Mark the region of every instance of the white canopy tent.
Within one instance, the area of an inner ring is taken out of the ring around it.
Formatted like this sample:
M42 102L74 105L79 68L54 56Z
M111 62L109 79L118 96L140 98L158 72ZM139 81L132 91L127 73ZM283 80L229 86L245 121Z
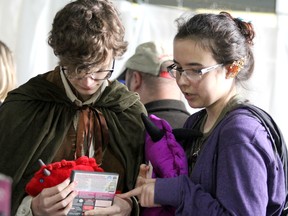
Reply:
M276 6L277 10L275 14L253 13L230 11L233 16L239 17L252 22L256 30L255 46L254 50L256 62L254 75L250 83L250 88L246 94L254 103L270 113L279 125L287 141L288 139L288 126L285 121L288 117L285 107L286 103L285 96L288 92L288 57L288 1L284 0L278 0ZM0 0L0 39L8 45L14 52L17 68L17 73L18 85L22 84L35 75L51 70L56 66L58 60L54 55L52 50L47 43L47 39L55 13L67 3L71 0L59 0L55 1L47 0ZM116 69L112 77L112 79L118 76L126 59L134 52L136 46L140 43L152 40L159 40L163 42L167 42L167 46L172 46L172 41L176 31L174 20L178 17L186 13L191 14L198 12L187 9L158 6L147 4L133 4L127 1L114 1L119 10L126 29L126 39L129 43L129 48L122 59L116 60Z

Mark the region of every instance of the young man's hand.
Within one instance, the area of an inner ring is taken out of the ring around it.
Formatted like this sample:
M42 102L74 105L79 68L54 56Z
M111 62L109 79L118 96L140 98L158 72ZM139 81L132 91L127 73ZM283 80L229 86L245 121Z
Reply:
M65 181L53 187L43 189L42 192L32 199L31 208L34 216L49 216L53 215L54 216L67 215L72 206L73 200L77 195L77 191L74 191L76 185L75 181L70 184L70 179L66 179Z

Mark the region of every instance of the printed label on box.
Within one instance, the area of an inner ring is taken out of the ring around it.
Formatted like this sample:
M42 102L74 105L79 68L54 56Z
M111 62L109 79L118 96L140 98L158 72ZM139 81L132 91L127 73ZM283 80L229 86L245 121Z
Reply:
M68 214L70 216L75 216L82 215L83 211L92 210L96 207L107 207L112 205L114 197L116 192L119 175L117 173L99 172L93 172L73 170L71 174L71 181L76 181L77 183L76 190L78 191L78 195L74 198L72 207Z

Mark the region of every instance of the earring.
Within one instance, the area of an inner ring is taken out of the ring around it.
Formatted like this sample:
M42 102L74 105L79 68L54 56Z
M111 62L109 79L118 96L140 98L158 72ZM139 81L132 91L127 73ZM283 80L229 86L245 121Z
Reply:
M240 60L235 61L230 65L226 74L226 78L229 79L227 78L232 78L236 77L239 72L243 69L245 62L245 58L241 58Z

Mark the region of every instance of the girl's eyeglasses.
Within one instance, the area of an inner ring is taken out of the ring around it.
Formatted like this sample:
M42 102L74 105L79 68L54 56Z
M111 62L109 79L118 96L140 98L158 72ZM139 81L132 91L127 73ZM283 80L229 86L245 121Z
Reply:
M224 64L218 64L204 68L200 69L187 69L177 68L177 65L175 64L173 64L169 66L168 65L167 69L170 75L175 78L182 76L184 74L185 77L191 80L197 80L201 79L202 75L211 71L212 71L218 67L222 66Z

